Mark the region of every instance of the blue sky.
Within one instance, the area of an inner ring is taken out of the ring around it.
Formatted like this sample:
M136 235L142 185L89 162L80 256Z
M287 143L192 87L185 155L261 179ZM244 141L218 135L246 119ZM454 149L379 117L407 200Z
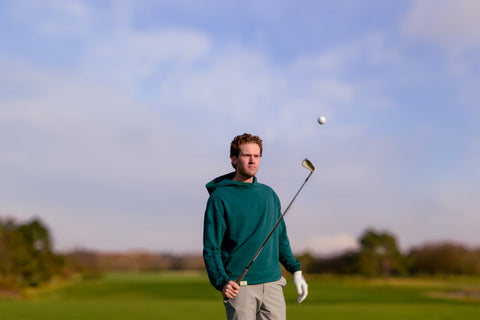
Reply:
M258 179L274 188L285 206L308 174L300 163L307 156L318 168L286 217L293 250L325 254L355 247L358 238L367 227L395 234L402 250L425 242L451 240L474 246L480 246L478 232L480 139L478 102L480 97L480 3L474 0L360 1L204 1L106 1L0 1L0 214L23 221L38 216L51 228L57 249L90 248L105 250L144 249L167 252L201 252L203 211L208 195L204 187L208 181L231 170L228 157L229 143L235 135L250 131L264 139L264 153ZM328 122L322 127L315 122L318 116L325 115Z

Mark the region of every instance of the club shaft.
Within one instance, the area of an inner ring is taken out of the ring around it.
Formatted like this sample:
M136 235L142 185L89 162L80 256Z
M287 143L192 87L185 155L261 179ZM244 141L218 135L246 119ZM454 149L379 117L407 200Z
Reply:
M313 173L313 171L311 171L299 189L296 193L283 213L277 221L274 226L260 246L255 254L247 265L242 273L236 278L235 282L239 285L247 273L249 269L253 263L257 258L268 241L280 223L299 194L303 188L306 183L309 179ZM224 297L224 302L226 302L230 299Z
M250 261L245 269L247 271L259 255L266 244L278 226L281 222L291 206L306 183L312 174L314 172L310 172L310 173L297 192L281 216L277 221L274 226L261 245L255 254ZM246 274L245 270L235 281L238 283L241 281Z

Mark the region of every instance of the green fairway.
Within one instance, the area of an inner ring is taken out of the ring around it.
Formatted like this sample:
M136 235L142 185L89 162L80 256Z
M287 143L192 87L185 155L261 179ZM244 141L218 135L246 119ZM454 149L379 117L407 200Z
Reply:
M221 296L209 284L206 275L189 273L156 273L154 274L108 274L102 279L86 281L76 281L63 286L37 292L25 300L0 298L0 320L84 320L133 319L138 320L171 319L225 319ZM354 277L308 277L310 294L303 304L296 304L296 293L292 280L285 289L288 319L327 319L331 320L356 319L377 319L400 320L413 319L436 320L440 319L471 320L480 318L480 280L471 278L433 279L406 279L372 280Z

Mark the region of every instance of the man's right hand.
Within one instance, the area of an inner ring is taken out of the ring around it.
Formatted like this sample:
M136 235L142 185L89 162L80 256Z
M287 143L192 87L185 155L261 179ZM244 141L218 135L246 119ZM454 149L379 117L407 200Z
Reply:
M223 287L222 292L223 297L230 299L233 299L238 293L240 289L240 286L234 281L231 280Z

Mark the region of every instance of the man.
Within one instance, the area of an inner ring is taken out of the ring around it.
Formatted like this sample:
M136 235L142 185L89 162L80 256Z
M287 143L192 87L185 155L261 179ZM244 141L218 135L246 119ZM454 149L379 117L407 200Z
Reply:
M222 293L223 297L229 299L225 304L227 319L286 319L286 311L283 289L287 281L282 277L280 262L294 277L294 281L299 295L298 302L303 301L308 293L307 285L300 269L300 264L292 253L284 221L280 224L255 261L239 286L234 280L239 276L280 217L281 211L279 198L269 186L257 182L256 176L263 150L262 141L258 136L243 134L234 138L230 147L230 159L235 171L212 180L206 186L210 196L207 203L204 220L203 257L210 281L214 287Z

